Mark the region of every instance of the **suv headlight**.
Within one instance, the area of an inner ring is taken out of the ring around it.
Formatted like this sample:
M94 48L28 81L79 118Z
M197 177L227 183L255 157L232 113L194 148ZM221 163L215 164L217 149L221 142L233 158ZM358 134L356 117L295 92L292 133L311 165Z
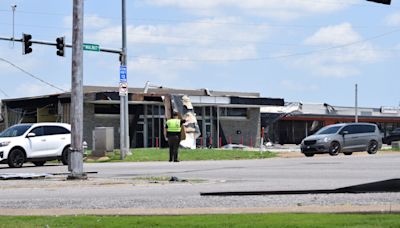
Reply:
M5 142L0 142L0 147L8 146L11 142L12 141L3 141Z
M319 142L325 142L325 143L329 141L329 138L327 137L322 138L317 140Z

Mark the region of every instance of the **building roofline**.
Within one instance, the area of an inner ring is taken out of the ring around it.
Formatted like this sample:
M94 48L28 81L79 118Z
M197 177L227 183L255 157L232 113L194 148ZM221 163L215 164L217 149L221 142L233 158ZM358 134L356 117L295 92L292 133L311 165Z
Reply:
M205 89L206 88L200 89L187 89L171 88L162 87L158 88L149 88L147 94L183 94L191 96L212 96L210 97L219 96L224 96L229 97L233 96L244 97L249 97L256 98L260 97L260 93L252 92L244 92L222 91L217 91ZM1 100L5 102L10 102L23 100L40 99L52 97L57 96L63 98L70 97L70 92L66 92L62 93L58 93L27 97L21 97L6 99ZM119 92L119 87L101 86L83 86L83 93L86 94L101 92ZM144 88L129 88L129 93L144 94Z

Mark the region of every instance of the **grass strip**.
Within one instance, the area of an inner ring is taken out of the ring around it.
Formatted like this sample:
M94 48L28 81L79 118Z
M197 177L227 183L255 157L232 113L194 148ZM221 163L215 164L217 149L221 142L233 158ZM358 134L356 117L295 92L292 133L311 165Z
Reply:
M359 228L378 227L400 227L400 214L236 214L234 215L201 215L179 216L4 216L0 217L0 227L17 227L21 228L28 227L124 227L213 227L279 227L322 227L326 228L333 227L355 227Z
M197 149L193 150L187 149L179 149L179 160L183 161L206 160L229 160L252 159L262 159L274 157L276 156L276 153L268 152L253 151L237 150L229 150L207 149ZM99 161L87 159L88 162L130 162L161 161L169 161L169 153L168 149L144 148L132 150L132 155L127 156L124 160L120 160L120 155L118 150L114 153L108 153L107 156L111 159L105 160L103 159Z

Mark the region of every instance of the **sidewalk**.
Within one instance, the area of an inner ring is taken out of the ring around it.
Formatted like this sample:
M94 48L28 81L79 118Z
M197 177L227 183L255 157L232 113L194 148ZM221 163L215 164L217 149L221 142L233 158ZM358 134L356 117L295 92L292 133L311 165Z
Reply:
M300 145L292 144L286 144L282 145L278 144L274 144L271 146L265 146L265 149L268 151L279 153L282 152L299 152L300 154Z

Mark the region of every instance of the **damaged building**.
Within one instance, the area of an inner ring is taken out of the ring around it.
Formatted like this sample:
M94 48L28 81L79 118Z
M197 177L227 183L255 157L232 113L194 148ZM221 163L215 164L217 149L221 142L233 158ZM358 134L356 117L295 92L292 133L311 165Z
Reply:
M186 147L219 147L226 144L241 144L249 146L260 146L260 136L261 116L260 111L261 107L274 106L284 106L284 100L279 98L266 98L262 97L257 93L211 91L207 89L189 90L162 88L130 88L128 96L129 110L129 139L131 148L166 147L167 143L163 135L164 124L172 110L178 111L187 119L186 132L191 135L188 139ZM42 96L2 100L2 116L5 127L20 123L49 122L59 122L70 123L70 108L71 102L70 93L62 93ZM120 136L119 132L120 120L120 99L117 87L106 87L84 86L83 130L83 136L90 149L93 144L93 132L96 128L105 127L112 130L113 139L116 148L119 148Z
M321 128L328 125L339 123L355 122L356 107L333 106L326 103L310 103L293 102L284 104L285 106L266 106L261 108L261 126L266 129L265 140L275 144L300 144L303 138L313 134ZM395 129L400 128L400 107L387 107L383 106L379 108L357 107L358 122L365 122L377 124L381 132L383 137L387 136Z

